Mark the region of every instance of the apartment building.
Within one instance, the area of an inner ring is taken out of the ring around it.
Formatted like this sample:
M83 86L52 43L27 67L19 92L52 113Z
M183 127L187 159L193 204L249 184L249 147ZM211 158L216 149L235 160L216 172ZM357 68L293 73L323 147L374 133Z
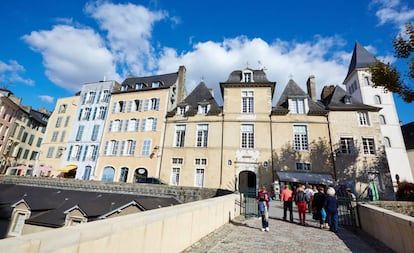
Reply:
M100 144L100 150L96 168L96 179L104 181L137 182L142 178L152 177L159 178L162 147L165 136L165 129L164 120L167 112L175 108L185 95L185 77L186 71L184 66L180 66L177 72L160 75L149 76L145 77L130 77L124 80L118 89L113 91L107 118Z
M42 143L38 161L39 169L39 176L58 176L63 172L57 169L63 168L63 155L66 149L77 110L77 108L79 101L79 96L71 96L73 97L62 98L58 99L54 109L49 119L46 131Z

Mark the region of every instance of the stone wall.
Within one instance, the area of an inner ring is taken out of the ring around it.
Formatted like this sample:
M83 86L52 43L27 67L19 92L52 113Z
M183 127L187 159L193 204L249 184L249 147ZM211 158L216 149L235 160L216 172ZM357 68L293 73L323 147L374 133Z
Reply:
M12 184L36 186L77 190L97 191L104 192L115 192L130 193L142 195L169 197L174 197L184 203L196 201L223 195L230 192L225 190L209 188L187 187L174 186L151 184L138 184L114 182L92 181L86 181L73 179L57 178L33 177L11 176L0 176L0 184Z
M409 216L414 217L414 202L404 201L376 201L374 202L370 202L370 204L389 210L402 214Z

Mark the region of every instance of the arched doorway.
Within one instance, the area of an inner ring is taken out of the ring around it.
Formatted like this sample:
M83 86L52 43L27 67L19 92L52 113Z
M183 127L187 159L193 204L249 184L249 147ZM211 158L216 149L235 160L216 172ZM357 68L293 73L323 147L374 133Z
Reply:
M248 171L242 171L239 173L239 177L238 188L240 192L253 191L251 190L255 191L256 189L256 175L254 172Z
M114 177L114 173L115 171L113 167L105 167L103 171L102 177L102 181L111 182L113 182Z

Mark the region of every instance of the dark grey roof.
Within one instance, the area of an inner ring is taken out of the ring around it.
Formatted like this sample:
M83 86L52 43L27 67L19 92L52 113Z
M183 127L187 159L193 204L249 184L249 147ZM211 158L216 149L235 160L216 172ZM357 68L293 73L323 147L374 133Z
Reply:
M381 108L368 105L362 103L355 99L348 93L345 90L338 86L337 87L336 85L331 94L327 96L324 100L322 100L323 104L325 105L327 110L334 111L355 111L359 110L370 111L377 111L381 110ZM345 97L347 97L351 100L349 104L345 103Z
M77 205L87 216L88 221L92 221L97 219L101 216L110 213L110 212L135 201L142 211L163 207L180 204L178 200L172 197L147 196L125 193L114 193L90 191L79 191L63 189L7 184L0 184L0 219L9 219L12 211L11 205L23 200L27 203L31 211L31 216L25 223L51 227L60 227L64 225L66 216L65 212Z
M365 49L360 43L356 42L354 48L351 61L349 66L347 75L345 79L346 80L353 71L358 68L364 68L368 67L369 64L373 64L376 60L374 56Z
M407 150L409 150L414 149L414 122L412 122L401 126L401 128L405 144Z
M36 110L31 109L30 112L30 117L43 125L47 126L47 120L49 119L49 115L46 114Z
M234 71L230 74L228 79L224 82L220 82L221 93L223 97L224 92L223 94L224 87L228 88L233 87L270 87L271 89L272 98L273 98L275 86L276 86L276 82L271 82L267 79L266 74L263 69L259 70L245 69L246 70L252 71L253 74L251 82L242 82L243 77L242 75L244 70L236 70Z
M124 80L121 85L123 87L128 87L128 89L123 91L115 91L112 93L116 93L132 91L136 91L135 86L136 84L141 83L145 84L147 86L139 90L146 90L159 89L168 88L177 82L178 75L179 73L177 72L173 72L175 73L170 73L161 75L157 75L142 77L130 77ZM151 86L153 82L160 82L161 84L159 88L152 88Z
M207 115L218 115L221 111L221 110L212 94L205 84L204 82L200 82L194 89L178 106L189 106L189 108L187 112L187 116L193 116L197 114L198 109L198 105L203 103L208 104L210 104L210 109ZM170 117L175 115L177 111L177 108L176 108L168 113L167 112L167 117Z
M296 82L291 79L290 79L287 84L278 101L275 108L273 108L272 113L274 115L284 115L288 113L289 111L288 99L291 97L301 97L308 98L308 102L309 110L308 114L311 115L317 115L326 114L327 112L324 108L320 102L316 102L312 100L308 94L302 90Z

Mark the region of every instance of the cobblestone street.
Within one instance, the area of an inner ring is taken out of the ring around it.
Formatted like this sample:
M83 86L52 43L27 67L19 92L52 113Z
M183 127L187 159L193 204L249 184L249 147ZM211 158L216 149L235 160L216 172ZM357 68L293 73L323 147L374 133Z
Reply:
M311 219L311 215L307 214L307 226L301 226L297 224L298 220L296 209L294 207L294 223L285 222L281 219L283 211L281 205L278 201L271 202L269 224L270 232L261 232L261 222L260 218L254 218L245 220L241 217L224 226L212 233L184 251L186 253L199 253L203 252L213 253L232 252L243 253L252 252L256 253L263 252L360 252L366 253L373 252L394 252L381 243L367 236L360 231L354 232L341 227L337 234L332 232L320 229L318 223Z

